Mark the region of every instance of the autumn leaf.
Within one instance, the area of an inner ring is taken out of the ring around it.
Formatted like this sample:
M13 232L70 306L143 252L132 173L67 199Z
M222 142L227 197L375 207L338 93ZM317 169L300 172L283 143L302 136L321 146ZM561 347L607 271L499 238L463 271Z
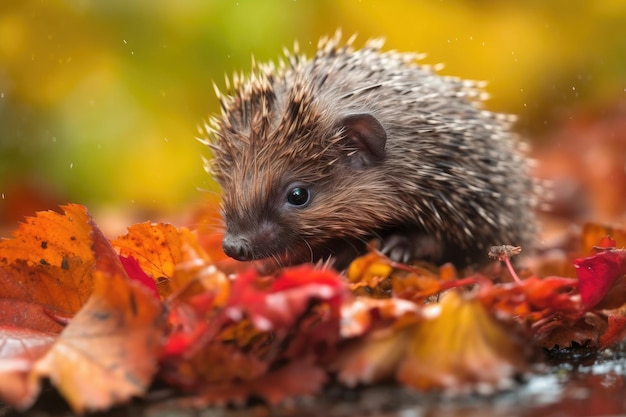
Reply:
M342 309L341 331L342 337L348 341L341 346L339 354L332 364L331 369L337 372L339 381L351 387L361 384L371 384L391 379L395 374L400 362L406 355L408 343L417 323L422 319L422 307L411 301L400 299L369 299L365 297L357 297L356 299L345 303Z
M576 268L583 307L586 309L590 309L597 305L606 295L613 286L617 279L626 274L626 250L612 249L607 249L595 255L581 259L577 259L574 263ZM626 304L626 298L623 298L621 304Z
M41 360L37 362L31 379L49 378L76 412L102 410L127 401L130 397L144 394L157 370L157 358L161 347L162 327L161 322L161 306L143 286L120 275L108 275L102 271L95 271L96 285L93 295L65 329L53 346Z
M136 280L142 284L154 294L156 298L160 297L155 281L149 276L141 268L138 261L134 257L130 256L120 256L119 258L122 265L126 273L131 280Z
M49 313L63 317L70 317L80 309L91 293L93 286L91 274L95 261L91 248L91 236L92 226L88 212L83 206L72 204L62 207L64 215L51 211L38 213L35 217L27 218L13 235L14 239L2 239L0 243L0 323L37 330L59 332L62 327L51 318Z
M626 230L618 228L609 227L593 223L586 223L583 228L581 236L583 254L590 255L598 252L593 248L600 247L624 247L626 244Z
M175 349L184 346L184 333L178 330L169 335L168 347L170 354L162 361L162 376L169 383L196 393L212 403L231 403L256 394L269 402L295 395L313 394L325 379L324 373L316 362L331 354L339 338L340 305L346 290L337 273L306 265L286 269L276 279L260 277L252 270L235 278L223 309L219 308L211 317L211 323L203 326L193 311L198 310L185 303L176 303L170 317L170 323L177 323L175 330L187 323L199 323L200 326L188 325L189 335L203 342L203 346L189 343L190 350L174 355ZM298 377L310 381L306 384L275 380L280 375L293 375L293 369L308 370ZM296 366L304 358L313 362ZM196 329L204 331L204 335L193 334Z
M344 285L338 275L334 271L323 269L317 269L311 265L304 265L285 269L282 273L267 289L259 288L257 278L253 270L235 279L231 297L227 306L227 314L235 320L241 317L245 314L249 315L256 327L261 330L270 330L284 327L288 327L294 323L302 313L310 307L310 302L315 299L329 301L334 303L334 308L338 310L344 289Z
M350 288L355 295L361 295L379 298L387 298L391 296L391 274L393 269L391 260L380 253L372 250L366 254L355 259L349 266L346 272L346 276L350 284Z
M77 412L107 408L145 391L155 373L163 329L159 322L161 315L161 306L140 282L129 280L116 252L82 206L69 205L63 207L66 216L51 212L40 213L31 219L14 234L15 239L2 241L3 253L17 258L4 257L1 277L8 280L6 296L15 308L27 301L31 309L25 312L34 312L33 306L42 303L40 316L34 314L25 321L25 328L8 332L6 325L1 335L3 345L20 343L21 349L12 353L4 349L2 353L13 357L1 357L0 392L4 400L21 408L29 407L38 392L40 379L48 377ZM67 313L79 310L58 337L53 334L29 331L28 323L37 323L42 314L54 321L60 311ZM29 280L8 273L22 271ZM80 294L86 294L83 284L90 295L85 303ZM36 243L38 247L30 252L23 246L29 247ZM52 273L66 270L65 275ZM18 285L21 281L27 281L27 285ZM44 268L58 268L55 272Z
M75 411L79 412L106 409L114 405L126 402L132 397L145 393L157 370L157 358L162 347L163 327L162 306L141 282L129 280L114 248L90 219L91 226L92 249L96 261L94 273L94 290L90 298L65 329L44 357L38 361L30 375L31 382L47 376Z
M196 407L205 407L212 404L221 405L232 403L238 405L244 405L250 397L262 398L271 406L293 398L312 395L319 392L328 379L326 372L314 364L310 358L302 358L287 363L283 366L269 372L262 377L229 384L218 385L206 388L201 395L191 402Z
M188 357L218 333L223 322L222 311L230 296L231 290L231 281L219 270L205 259L198 259L197 261L186 265L186 268L176 268L172 281L186 284L168 298L165 303L169 312L167 319L168 329L167 339L162 354L163 359L172 358L176 360L182 357Z
M461 296L457 291L448 291L439 304L430 304L426 308L431 311L425 313L426 319L419 322L410 336L407 355L399 367L397 377L400 382L415 389L444 389L448 392L494 391L504 384L511 383L514 376L526 371L532 348L518 333L523 327L511 328L512 322L506 324L493 318L478 300Z
M122 257L135 259L143 271L154 280L159 294L163 300L177 289L186 284L171 280L177 266L187 260L206 259L207 257L197 241L196 236L186 228L178 229L170 224L145 222L129 227L127 234L111 242L114 247L118 249Z
M27 378L35 362L45 354L57 338L56 333L40 332L25 328L2 326L0 330L0 396L4 401L21 409L27 408L34 402L39 391L37 386L32 384Z
M608 317L608 326L606 331L602 335L599 341L599 348L606 348L618 343L626 339L626 315L625 317L622 312L613 314Z

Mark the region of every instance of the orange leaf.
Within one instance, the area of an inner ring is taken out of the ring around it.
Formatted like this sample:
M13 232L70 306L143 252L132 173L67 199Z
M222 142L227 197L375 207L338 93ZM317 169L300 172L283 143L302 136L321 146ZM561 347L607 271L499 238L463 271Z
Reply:
M515 329L508 328L490 316L480 302L474 299L465 299L456 291L448 291L439 304L431 304L426 308L440 311L431 318L420 322L412 334L407 356L398 372L398 380L404 384L419 389L445 389L449 392L464 392L479 389L493 390L525 369L530 352L527 342L517 337Z
M1 323L32 328L43 331L60 331L61 327L46 315L46 311L62 317L70 316L79 310L87 299L93 288L91 273L94 263L94 256L91 250L91 218L83 206L71 204L62 207L64 215L51 211L38 213L35 217L27 218L13 235L15 239L5 239L0 241L0 303L3 313L0 319Z
M380 382L392 378L395 374L401 360L406 356L407 346L411 340L411 335L415 330L415 325L422 319L417 311L417 305L415 309L392 325L371 332L363 338L357 339L346 345L341 351L333 366L338 372L338 379L343 383L351 387L361 383L370 384ZM409 301L392 299L391 301L400 301L413 304Z
M357 295L365 295L378 298L389 298L391 295L391 289L390 276L393 270L390 259L375 251L371 251L366 254L352 261L346 273L347 278L350 283L350 289Z
M179 288L185 284L170 282L177 266L185 260L194 259L205 259L206 255L200 247L194 234L185 228L178 229L172 225L163 223L155 224L146 222L128 227L128 234L112 241L112 245L120 250L120 255L127 257L131 256L137 260L142 270L151 277L155 282L161 298L166 298L174 289Z
M161 348L163 334L162 309L161 305L143 284L128 279L115 251L99 229L93 225L92 236L92 248L96 261L94 276L94 290L88 301L63 331L55 343L42 359L38 361L30 375L31 383L47 376L76 412L82 413L87 410L101 410L129 400L133 396L143 394L149 385L157 369L157 358Z
M96 270L96 286L92 296L82 310L77 314L42 360L37 363L31 377L35 379L48 377L59 390L75 411L81 413L87 410L101 410L126 401L133 396L144 394L157 369L157 357L160 350L163 327L160 322L161 306L142 285L118 275L111 276Z
M31 265L42 264L48 264L60 267L70 258L77 257L84 259L92 258L89 241L91 232L90 217L85 207L75 204L69 204L62 207L64 215L52 211L38 212L35 217L28 217L13 234L14 238L0 241L0 253L2 253L2 262L6 263L16 259L25 260Z

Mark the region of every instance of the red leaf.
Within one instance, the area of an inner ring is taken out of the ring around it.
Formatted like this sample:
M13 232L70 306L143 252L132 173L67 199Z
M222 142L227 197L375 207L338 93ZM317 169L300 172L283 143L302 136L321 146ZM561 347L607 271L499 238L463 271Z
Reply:
M120 255L119 258L129 278L133 280L137 281L142 284L154 294L155 298L159 299L159 294L155 283L152 278L145 273L139 264L139 262L131 255L127 257Z
M576 269L579 282L579 286L583 307L586 309L590 309L597 305L605 296L619 277L626 273L626 250L606 250L595 255L586 258L574 260L574 265Z
M345 291L345 286L337 273L330 270L316 269L311 264L285 269L281 276L276 279L269 289L260 288L256 275L253 270L241 275L233 283L232 295L229 301L227 313L233 320L238 320L245 313L249 314L256 327L261 330L269 330L288 327L309 307L311 300L337 300L336 308L339 309L339 302Z

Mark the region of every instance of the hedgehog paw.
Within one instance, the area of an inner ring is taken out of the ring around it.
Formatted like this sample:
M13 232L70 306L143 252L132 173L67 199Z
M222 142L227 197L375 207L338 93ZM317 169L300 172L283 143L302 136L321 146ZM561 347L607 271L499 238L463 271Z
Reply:
M421 259L426 259L435 260L441 257L442 249L441 244L431 236L417 233L396 233L388 235L384 240L381 245L380 251L392 260L397 262L406 263L412 260Z

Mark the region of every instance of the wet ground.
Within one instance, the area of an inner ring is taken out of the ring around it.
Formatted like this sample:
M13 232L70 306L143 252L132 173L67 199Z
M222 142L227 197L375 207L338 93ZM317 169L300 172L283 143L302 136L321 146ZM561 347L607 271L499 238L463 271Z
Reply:
M133 416L162 417L168 416L179 417L262 417L266 416L331 417L439 417L447 416L480 417L504 416L511 417L566 417L626 416L626 343L618 348L595 355L565 355L553 358L541 374L531 376L514 389L489 396L475 396L451 397L410 392L394 386L375 387L357 390L331 389L319 398L303 400L293 405L270 409L262 405L252 406L245 409L221 409L189 410L167 398L167 392L153 392L151 402L135 404L98 415L104 417ZM0 417L38 417L71 416L61 400L53 394L49 394L26 414L17 413L7 408L0 408Z

